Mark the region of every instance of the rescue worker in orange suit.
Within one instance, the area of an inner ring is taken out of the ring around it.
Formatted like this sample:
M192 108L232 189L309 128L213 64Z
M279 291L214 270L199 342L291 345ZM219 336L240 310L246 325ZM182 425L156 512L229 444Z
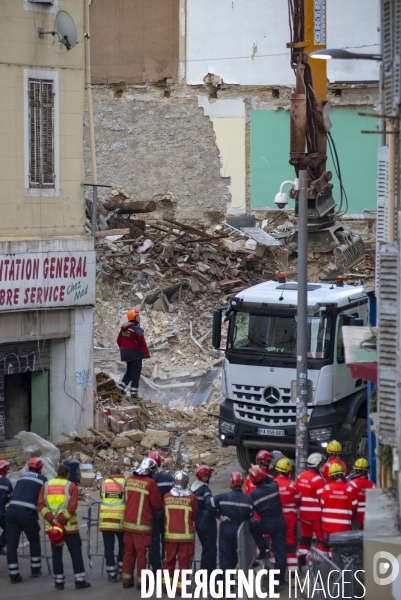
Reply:
M82 543L80 535L77 515L78 499L78 490L76 485L68 479L71 471L65 464L61 464L58 468L56 477L45 483L40 492L38 504L38 509L46 522L44 531L49 531L53 525L61 525L65 532L65 543L70 554L72 562L76 589L82 589L91 587L90 583L85 580L85 570L82 553ZM51 543L53 563L53 571L56 589L63 590L65 585L65 579L62 556L64 546Z
M295 483L295 491L300 494L301 500L299 509L300 531L300 541L297 552L298 560L298 567L300 571L306 564L306 559L310 551L313 534L315 534L318 542L318 549L324 549L319 547L319 542L324 540L324 535L322 531L321 524L322 509L321 504L321 497L325 483L323 478L320 474L320 469L323 467L325 460L323 455L319 453L314 453L308 456L307 465L307 469L298 476Z
M171 582L173 578L177 558L178 556L178 568L180 572L177 587L177 594L181 595L181 570L191 568L195 547L195 528L194 524L198 510L198 503L195 495L188 489L189 477L185 471L179 470L174 475L174 485L170 491L165 495L163 500L165 517L165 556L163 564L163 570L168 570ZM165 587L165 581L163 578L163 583Z
M325 551L330 555L329 546L329 534L348 531L352 530L352 519L358 503L356 489L351 485L345 481L344 472L342 465L335 463L331 463L329 473L330 482L325 485L321 498L322 510L322 529L325 535L326 541L322 544L325 548Z
M110 476L103 481L100 490L100 494L102 501L99 514L99 529L102 533L103 539L107 573L109 582L116 583L118 574L122 572L122 566L124 551L124 533L122 529L125 505L124 494L124 479L118 466L113 465L110 470ZM116 538L118 545L118 551L117 566L115 560L114 548Z
M131 399L139 399L138 392L139 384L142 367L142 360L150 357L149 351L146 343L143 330L140 326L140 317L139 312L135 309L130 309L127 313L128 322L121 326L119 334L117 338L117 343L120 349L121 360L127 363L127 367L126 372L118 385L118 389L123 393L131 381L130 392Z
M373 482L369 480L369 464L367 460L363 458L359 458L354 464L352 478L348 483L356 490L358 505L357 503L356 516L356 521L358 522L360 531L364 529L364 523L366 504L366 490L376 488L376 486Z
M157 468L156 461L146 456L138 467L134 470L133 474L126 479L124 488L125 506L123 526L124 534L124 555L122 571L123 588L131 588L134 584L133 573L137 564L137 589L141 589L141 572L145 569L149 569L150 555L152 540L152 530L155 512L157 517L161 515L163 511L162 497L156 482L152 477Z
M217 528L216 513L211 506L206 504L207 500L211 498L212 494L208 484L213 472L212 468L205 464L197 465L195 472L196 481L192 484L190 488L197 498L198 504L198 513L195 522L195 529L202 547L200 569L204 569L208 571L208 578L212 571L216 569L217 553Z
M152 533L152 544L150 558L150 564L154 573L162 568L162 557L164 557L164 513L158 518L154 518ZM155 451L151 451L148 456L156 462L157 468L156 472L151 476L156 482L162 497L163 498L166 493L170 491L173 486L173 478L171 474L160 470L162 463L162 458L159 452Z
M251 496L242 492L243 480L241 473L237 472L232 472L229 478L231 491L223 493L206 499L206 505L210 505L215 510L220 517L219 542L219 566L224 572L228 569L235 569L237 565L238 559L237 553L238 549L238 531L243 522L247 521L252 517L254 508Z
M5 523L6 507L10 500L13 489L12 485L10 481L6 476L9 470L9 464L4 460L0 460L0 527L3 531L0 535L0 554L4 554L4 549L6 545L6 538Z
M300 502L301 496L295 487L295 483L290 477L293 466L292 461L288 458L282 458L277 463L275 469L279 474L276 478L279 488L279 494L284 516L287 526L286 552L287 554L287 567L288 571L296 571L298 567L297 555L296 554L297 543L296 536L298 508Z
M260 520L251 519L249 526L249 530L255 541L260 551L259 558L264 560L267 556L267 542L263 534L269 534L272 542L272 549L274 553L276 567L279 571L279 585L276 586L275 592L279 591L280 585L284 584L286 569L286 534L287 526L285 521L279 496L279 487L276 481L271 477L264 474L260 467L255 466L249 470L249 474L251 481L256 487L249 495L253 502L254 508L260 516Z
M31 577L37 577L41 576L41 554L40 529L38 511L38 499L42 486L48 480L41 473L43 463L38 457L32 457L28 463L28 472L23 473L18 480L13 491L6 514L5 520L7 536L7 558L9 574L11 583L17 583L23 580L19 571L17 553L21 532L25 533L30 546L31 568Z
M260 450L256 455L255 464L260 467L263 472L267 477L272 467L272 460L271 453L266 450ZM256 489L248 475L245 481L245 493L247 494ZM255 519L259 518L255 512Z
M333 440L328 443L326 451L329 456L329 458L324 465L323 469L321 470L321 474L327 484L330 482L329 471L330 465L334 463L340 464L342 466L345 476L347 476L347 468L344 461L340 457L342 450L342 446L337 440Z

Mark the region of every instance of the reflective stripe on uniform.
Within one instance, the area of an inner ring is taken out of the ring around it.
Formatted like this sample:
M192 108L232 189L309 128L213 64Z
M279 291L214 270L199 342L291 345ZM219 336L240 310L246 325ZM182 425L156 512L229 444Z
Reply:
M241 503L226 501L222 501L218 504L222 505L239 506L248 508L249 509L253 508L252 507L251 504Z
M125 528L130 530L137 531L152 531L152 526L142 525L137 524L139 523L135 523L135 524L124 521L123 524L123 529Z
M351 524L351 519L335 519L324 517L322 519L322 523L324 522L328 523L347 524Z
M352 515L352 510L341 509L333 508L323 508L323 514L331 513L342 514L347 514Z
M24 507L36 510L37 508L38 507L34 504L16 500L11 500L9 504L10 506L13 505L23 506Z
M22 475L18 480L19 481L24 480L38 483L41 487L43 484L43 480L38 478L32 477L30 477Z
M189 514L192 513L192 506L184 506L171 504L170 506L168 505L165 506L166 521L165 532L165 540L172 539L170 540L184 539L193 540L195 537L195 532L191 533L189 530ZM184 517L185 531L184 533L172 533L169 531L170 525L170 517L169 510L183 510L185 513Z
M255 501L254 502L254 506L258 505L259 504L264 501L277 496L279 495L279 492L275 492L275 493L270 494L259 499Z

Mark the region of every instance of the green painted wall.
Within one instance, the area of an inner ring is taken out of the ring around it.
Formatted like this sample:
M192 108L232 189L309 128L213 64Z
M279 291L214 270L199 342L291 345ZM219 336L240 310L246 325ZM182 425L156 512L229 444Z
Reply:
M335 142L340 162L343 184L347 194L349 203L348 213L361 213L365 210L376 208L377 151L378 145L377 135L361 134L361 130L375 130L376 121L369 117L361 117L357 113L362 110L335 109L329 114L333 125L331 132ZM280 110L276 111L251 111L251 198L252 206L274 206L274 198L282 181L294 179L294 169L288 164L290 135L289 130L289 111ZM340 197L338 180L328 151L329 158L327 168L333 173L334 197L338 205Z

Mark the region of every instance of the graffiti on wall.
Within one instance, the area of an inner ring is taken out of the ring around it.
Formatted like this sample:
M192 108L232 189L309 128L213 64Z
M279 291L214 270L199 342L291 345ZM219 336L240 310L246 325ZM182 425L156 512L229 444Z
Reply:
M88 370L84 369L75 373L76 383L79 386L83 388L84 387L89 383L93 383L93 379L92 370L90 369Z

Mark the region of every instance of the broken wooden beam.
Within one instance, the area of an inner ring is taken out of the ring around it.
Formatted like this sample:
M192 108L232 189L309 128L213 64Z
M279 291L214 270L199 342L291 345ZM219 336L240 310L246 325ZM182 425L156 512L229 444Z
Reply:
M119 214L131 214L148 213L156 211L156 202L152 200L149 201L137 201L133 202L113 203L108 202L104 203L104 207L109 211L113 211L118 209Z
M104 237L118 235L126 235L130 233L130 229L129 228L125 228L123 229L113 229L109 230L97 231L95 234L96 238L100 237Z

